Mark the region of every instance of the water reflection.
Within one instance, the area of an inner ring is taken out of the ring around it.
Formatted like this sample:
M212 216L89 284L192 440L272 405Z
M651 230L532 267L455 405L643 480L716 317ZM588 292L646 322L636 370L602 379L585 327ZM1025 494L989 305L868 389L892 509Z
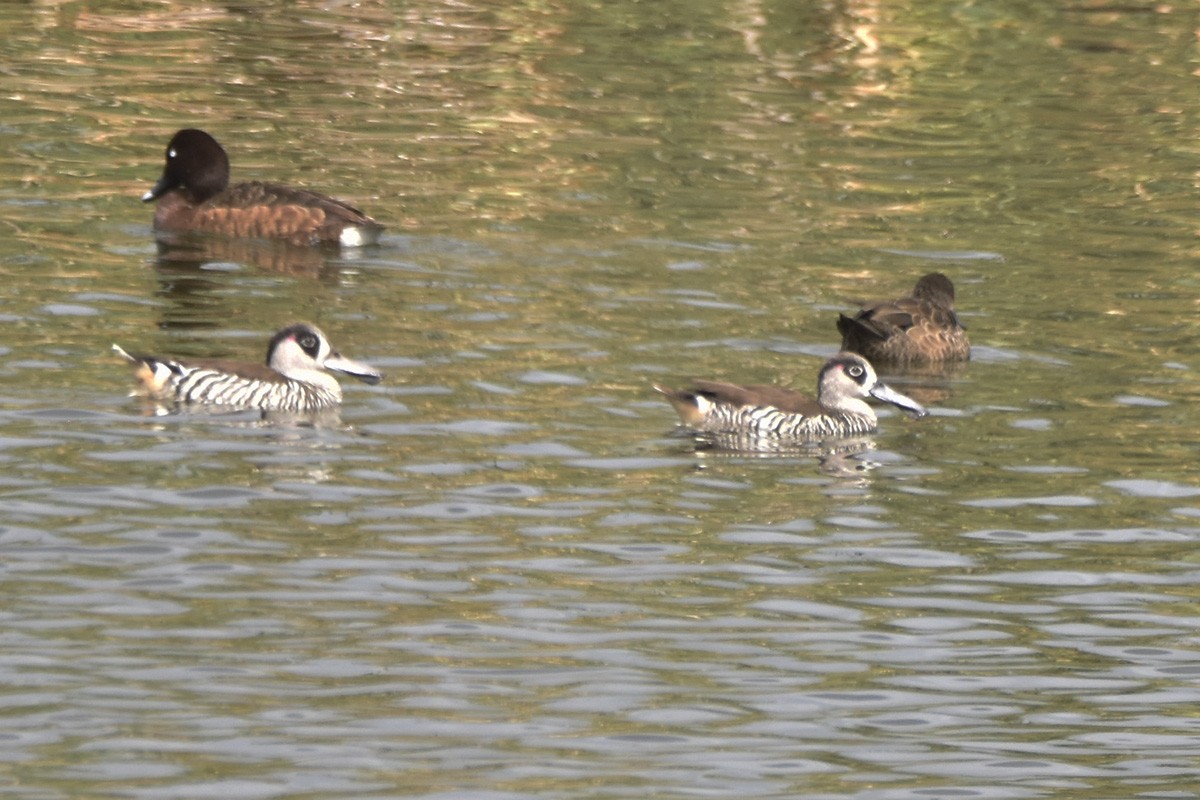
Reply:
M330 408L305 412L246 409L216 405L171 403L137 395L131 395L141 415L149 417L173 417L215 421L230 428L256 428L285 430L291 428L344 428L340 408Z
M2 238L0 449L4 601L0 758L28 793L52 796L496 796L1017 797L1055 791L1118 798L1178 792L1194 771L1196 525L1195 356L1194 13L1181 7L1079 14L1051 4L931 2L453 3L421 0L245 10L0 3L8 68L0 198L12 236ZM750 455L657 436L667 417L645 388L655 375L719 373L734 359L778 384L809 380L786 356L831 354L836 314L862 284L906 288L917 274L897 257L954 270L967 284L974 360L943 375L888 375L909 394L943 405L928 424L891 419L856 452ZM422 229L401 255L386 246L358 263L194 246L153 254L145 207L131 199L164 135L202 113L247 132L246 169L279 176L278 152L297 153L301 172ZM141 341L161 323L172 352L255 351L261 330L297 316L334 317L351 350L404 368L412 383L356 392L337 427L274 427L259 418L111 413L123 373L98 355L111 340Z
M340 259L355 257L353 252L342 253L336 246L327 248L296 245L278 240L229 238L193 233L160 232L156 233L157 254L154 265L160 270L177 274L193 269L200 270L223 264L242 265L266 272L300 278L313 279L328 283L337 282Z
M913 364L903 365L885 364L877 367L880 377L889 385L897 388L923 405L930 406L944 405L952 399L958 387L965 378L970 368L970 362L945 362L933 364Z
M842 478L864 478L881 464L866 456L878 446L873 436L853 437L812 442L790 441L774 437L765 437L749 441L743 436L702 433L680 426L670 434L676 438L689 440L691 446L686 449L698 457L700 467L706 460L730 458L753 458L794 459L801 463L815 463L819 474Z

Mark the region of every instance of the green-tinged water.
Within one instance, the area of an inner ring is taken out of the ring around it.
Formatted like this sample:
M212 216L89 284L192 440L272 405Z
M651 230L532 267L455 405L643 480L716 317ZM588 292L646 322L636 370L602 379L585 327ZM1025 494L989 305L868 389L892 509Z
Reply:
M1170 798L1190 796L1199 776L1200 489L1197 427L1198 11L1189 5L931 1L794 3L614 2L271 4L0 4L0 278L0 793L21 798L763 798ZM920 421L889 410L860 453L758 457L695 452L651 383L709 377L812 388L818 367L838 347L834 319L858 300L900 295L933 269L953 278L975 357L948 377L886 376L932 410ZM380 246L340 255L236 241L160 249L140 196L160 174L165 143L179 127L205 127L229 149L235 177L297 183L350 200L389 226ZM348 380L339 423L266 427L252 414L151 416L127 396L132 375L108 349L259 359L271 332L298 318L318 323L339 349L388 373L374 388Z

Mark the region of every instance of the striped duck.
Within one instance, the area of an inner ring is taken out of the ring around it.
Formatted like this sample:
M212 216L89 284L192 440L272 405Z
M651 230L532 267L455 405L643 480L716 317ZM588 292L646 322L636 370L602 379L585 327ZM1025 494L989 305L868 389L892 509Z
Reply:
M205 359L177 359L143 355L131 355L115 343L112 349L133 365L140 388L133 395L183 405L219 406L231 409L252 409L302 413L331 409L341 405L342 393L339 383L326 369L349 375L370 384L379 383L383 374L368 365L344 357L333 350L324 334L314 326L299 322L280 330L270 340L265 364Z
M828 438L870 434L878 428L875 411L864 400L869 397L898 406L919 417L927 413L917 402L881 383L870 363L860 355L842 351L825 363L818 375L817 400L792 390L774 386L746 386L714 381L695 381L688 389L678 390L659 385L653 387L665 396L675 409L685 425L697 432L732 439L742 444L786 440L810 442Z

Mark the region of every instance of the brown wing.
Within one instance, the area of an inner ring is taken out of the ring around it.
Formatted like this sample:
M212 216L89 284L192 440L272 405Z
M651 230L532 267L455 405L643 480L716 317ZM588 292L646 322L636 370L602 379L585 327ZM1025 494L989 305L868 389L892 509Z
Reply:
M840 315L836 326L843 337L843 349L860 353L874 360L901 363L954 361L969 359L969 344L966 334L953 309L954 291L952 282L942 273L931 273L922 277L914 288L912 296L866 304L853 316Z
M326 215L350 224L369 224L375 221L356 208L345 202L314 191L276 184L255 181L236 184L210 200L210 204L234 208L244 208L264 206L273 207L285 207L294 206L312 209L320 209Z
M953 308L949 306L930 302L922 303L921 315L928 321L928 325L942 329L949 330L965 329Z
M837 326L847 343L873 340L885 340L893 336L901 335L915 324L915 315L920 313L920 303L910 298L899 300L885 301L864 307L854 316L839 315Z
M759 407L770 406L785 412L809 416L819 414L822 410L819 404L809 396L784 387L755 385L746 386L716 381L698 380L693 383L689 393L702 395L712 402L723 403L743 407Z
M966 360L969 356L969 341L953 309L931 303L908 299L892 303L890 308L871 307L854 317L839 316L837 326L843 337L843 349L860 353L873 360L903 363L925 361Z
M283 238L301 244L337 240L342 229L347 226L380 227L373 219L349 204L315 192L268 183L250 182L238 184L212 198L197 209L195 219L198 228L226 235L259 238Z
M898 335L916 326L933 326L947 328L959 327L958 319L953 310L954 290L952 282L942 273L929 273L918 280L911 296L862 304L859 312L852 317L842 317L837 325L846 336L848 329L858 329L865 334L882 338Z
M188 359L184 360L172 360L165 363L174 363L186 368L194 368L207 369L239 376L243 378L267 382L285 383L287 378L264 364L221 359Z

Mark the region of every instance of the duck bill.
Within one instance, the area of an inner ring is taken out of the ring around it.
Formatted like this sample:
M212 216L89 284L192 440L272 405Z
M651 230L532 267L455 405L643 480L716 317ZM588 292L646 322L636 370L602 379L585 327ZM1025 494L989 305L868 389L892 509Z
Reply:
M911 398L899 393L882 383L877 383L870 391L871 396L880 401L889 403L909 412L916 418L923 417L927 412L921 405Z
M157 183L141 197L142 202L148 202L156 200L172 188L173 188L165 172Z
M346 358L335 352L324 361L324 368L351 376L366 383L374 385L380 382L383 376L381 372L365 363Z

